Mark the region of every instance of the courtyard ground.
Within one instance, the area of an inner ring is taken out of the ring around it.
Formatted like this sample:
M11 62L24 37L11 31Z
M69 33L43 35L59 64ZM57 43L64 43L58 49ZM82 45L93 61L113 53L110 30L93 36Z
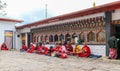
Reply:
M68 58L66 59L62 59L54 57L47 56L43 55L40 55L32 53L33 54L29 53L22 52L16 51L0 51L0 71L120 71L120 60L112 60L105 58L107 57L98 58L100 59L92 58L85 58L73 56L68 56Z

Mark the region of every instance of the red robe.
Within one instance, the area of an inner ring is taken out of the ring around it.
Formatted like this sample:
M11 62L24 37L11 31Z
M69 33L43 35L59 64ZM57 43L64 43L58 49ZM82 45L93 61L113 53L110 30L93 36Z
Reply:
M21 49L20 50L28 51L26 50L28 49L26 45L23 45Z
M32 53L34 50L34 45L30 45L32 46L27 50L28 53Z
M72 52L73 52L73 48L72 45L67 45L65 46L67 50L67 51Z
M54 48L53 47L53 51L59 51L60 47L61 46L58 46Z
M43 53L40 51L42 51L42 47L41 46L37 46L37 48L35 52L37 53L41 53L39 54Z
M48 55L49 49L45 46L43 46L42 51L43 49L43 54L44 54Z
M41 51L42 49L42 47L41 46L37 46L37 51Z
M82 49L81 51L83 52L79 53L79 56L82 57L89 57L91 53L91 50L90 49L86 44Z
M1 50L8 50L7 45L6 44L2 44L1 46Z

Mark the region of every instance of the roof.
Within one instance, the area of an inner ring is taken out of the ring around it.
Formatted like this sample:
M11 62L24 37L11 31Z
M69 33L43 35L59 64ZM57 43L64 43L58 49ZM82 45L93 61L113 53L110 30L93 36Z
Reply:
M0 18L0 21L4 21L13 22L20 22L18 23L24 22L22 20L18 20L5 18Z
M63 20L70 19L78 17L80 17L88 15L102 12L111 11L117 9L119 9L120 7L120 1L115 1L117 2L114 2L102 5L90 8L82 10L75 12L70 13L58 16L57 16L50 18L42 20L35 22L20 26L16 27L17 29L21 29L22 28L34 26L47 23L60 21Z

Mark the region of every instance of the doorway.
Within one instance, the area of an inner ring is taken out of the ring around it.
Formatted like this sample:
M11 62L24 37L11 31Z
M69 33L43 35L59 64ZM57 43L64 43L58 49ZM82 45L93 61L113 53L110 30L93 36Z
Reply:
M30 34L29 32L27 36L29 37L27 37L28 41L27 39L28 45L26 46L30 47Z
M118 40L118 41L117 45L118 49L117 53L118 55L117 59L120 59L120 25L116 25L115 27L116 37Z

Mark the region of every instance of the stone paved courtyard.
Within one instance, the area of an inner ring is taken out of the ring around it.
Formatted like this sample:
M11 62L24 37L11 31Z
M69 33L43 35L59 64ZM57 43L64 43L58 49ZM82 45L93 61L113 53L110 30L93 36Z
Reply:
M120 60L110 60L104 57L98 59L92 58L84 58L73 56L68 56L68 58L66 59L62 59L54 57L51 57L43 55L34 54L34 53L32 54L23 52L15 51L0 51L0 71L120 71Z

